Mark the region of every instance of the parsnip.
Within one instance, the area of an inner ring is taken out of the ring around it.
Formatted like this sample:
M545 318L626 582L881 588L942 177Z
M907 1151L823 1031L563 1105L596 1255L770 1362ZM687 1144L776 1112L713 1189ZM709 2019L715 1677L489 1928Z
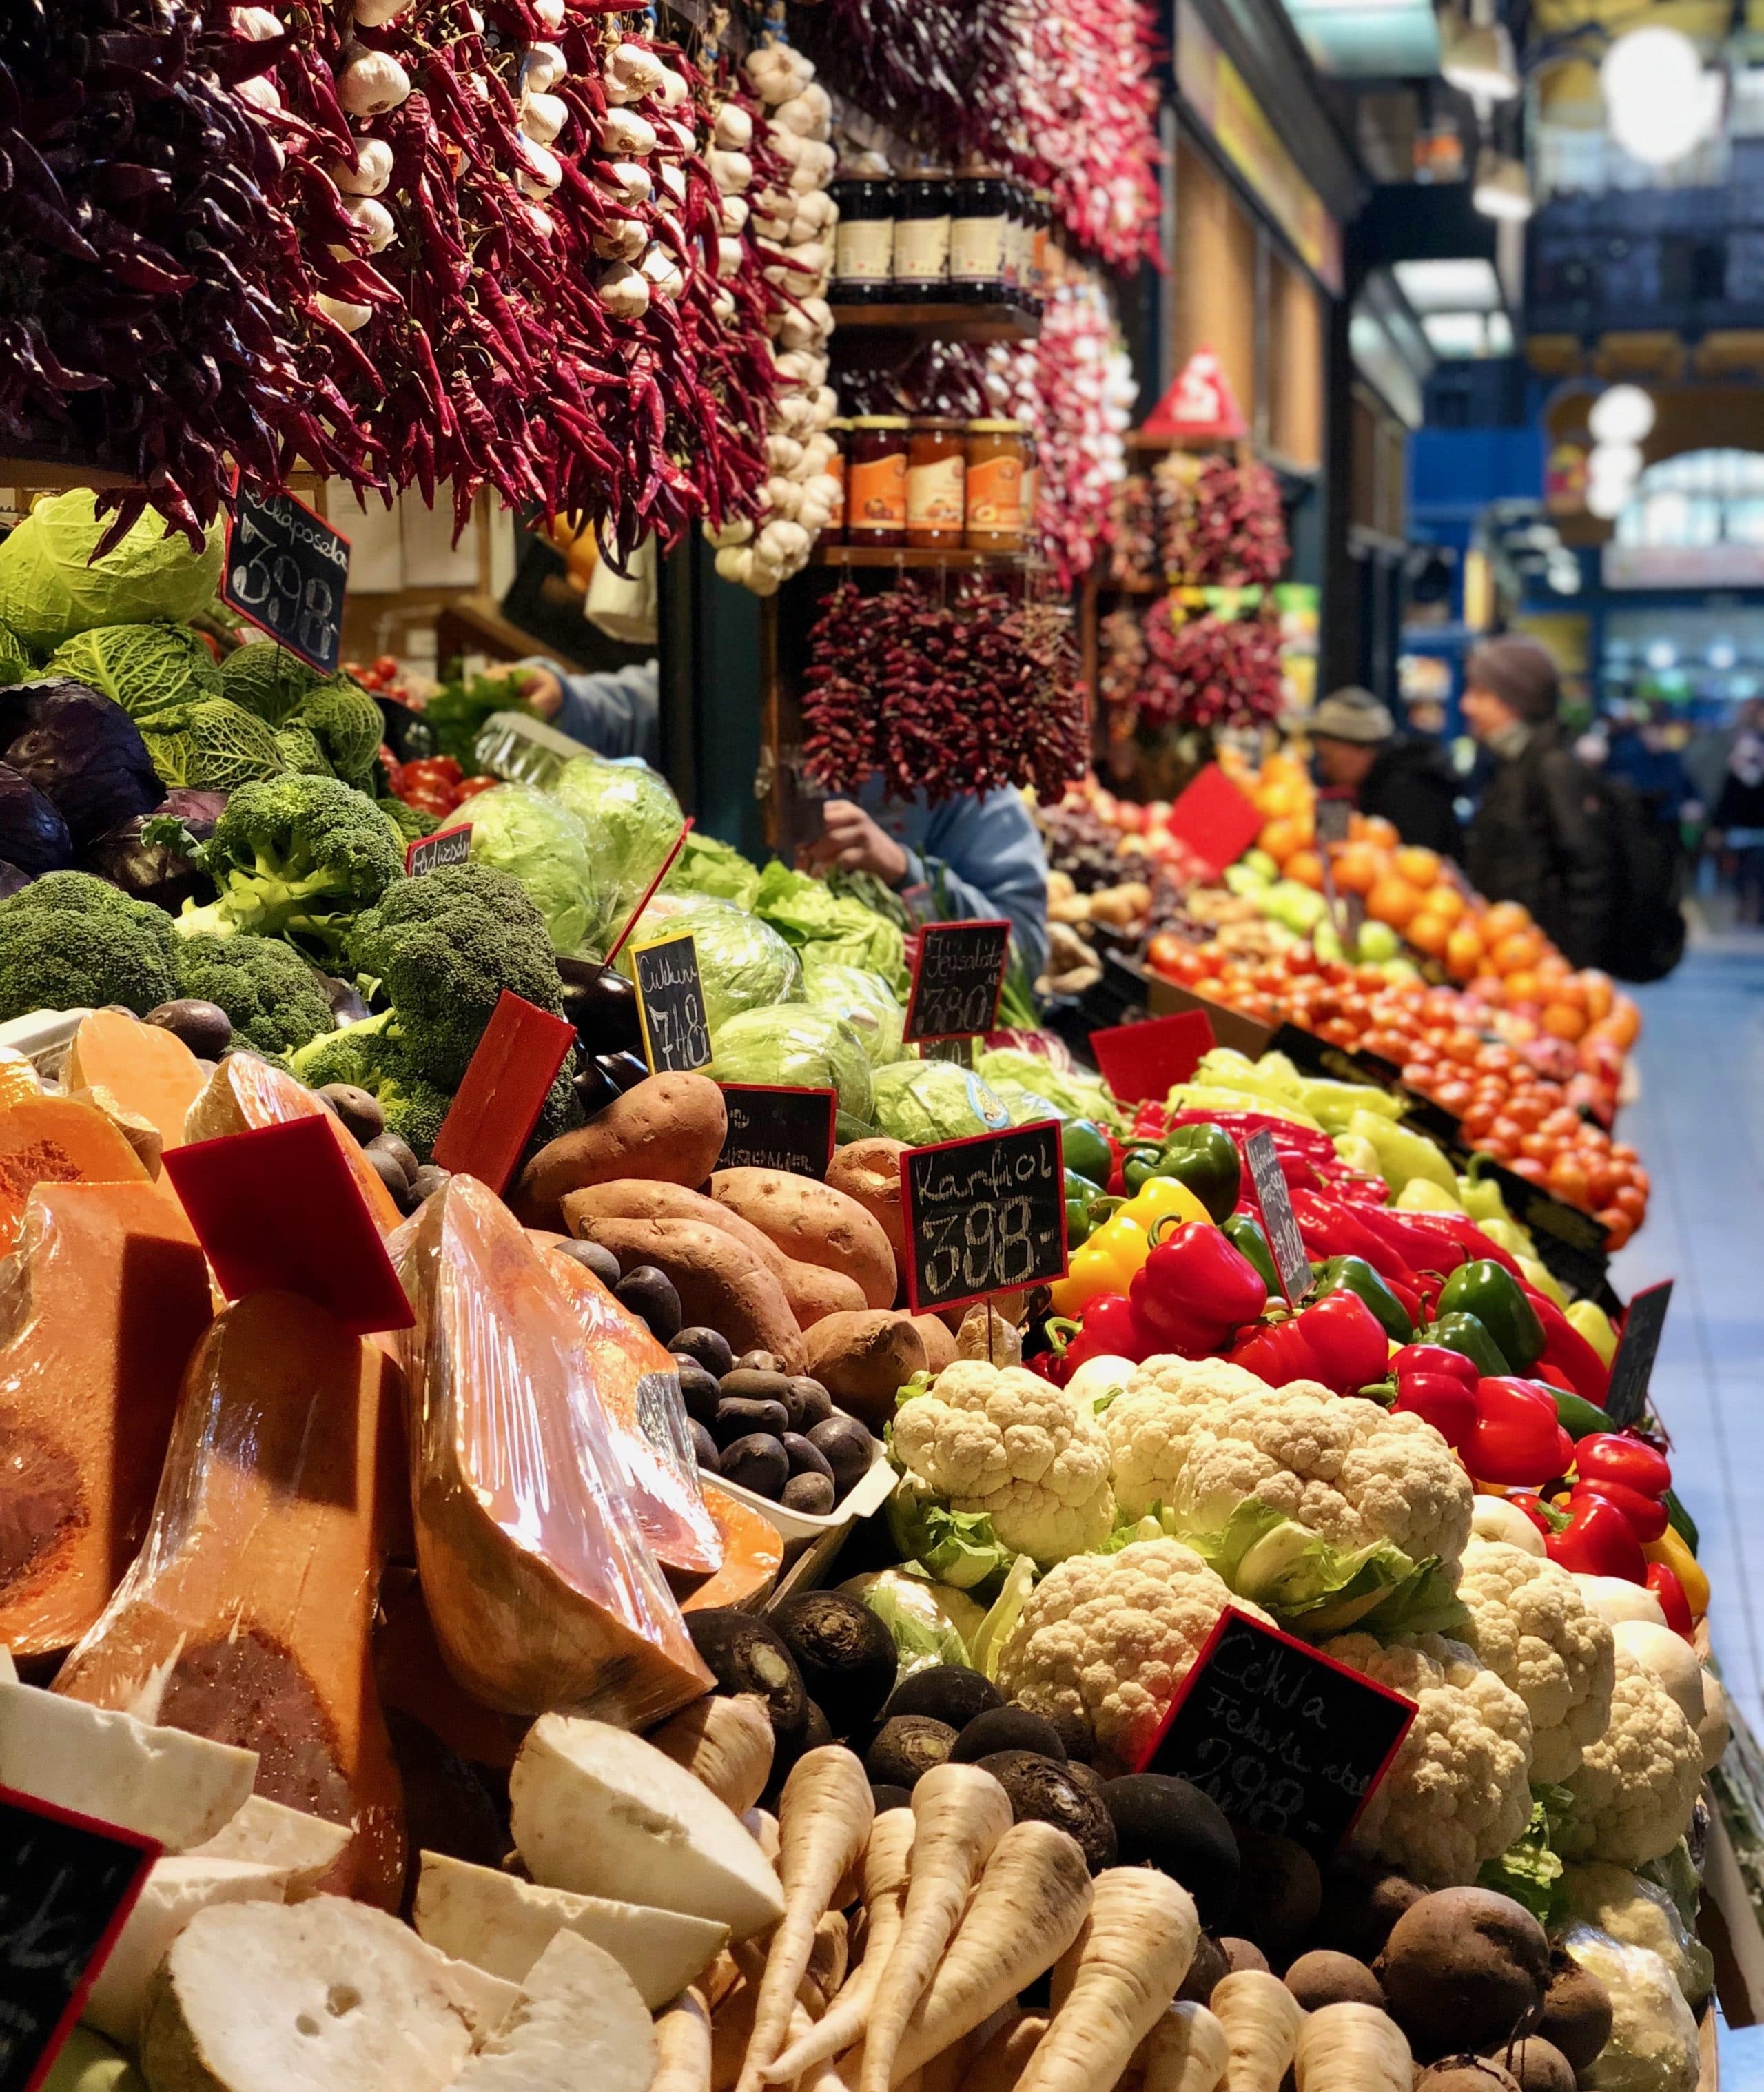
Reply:
M1230 2056L1229 2042L1223 2025L1208 2008L1193 2002L1178 2001L1170 2005L1141 2044L1138 2059L1143 2068L1140 2092L1217 2092L1225 2078Z
M850 1927L843 1910L836 1907L825 1913L816 1926L806 1969L798 1988L798 1996L813 2020L819 2021L846 1977L850 1953Z
M1280 1981L1264 1970L1241 1970L1225 1977L1214 1988L1208 2003L1226 2031L1230 2048L1225 2085L1227 2092L1278 2092L1286 2069L1294 2060L1297 2038L1306 2014Z
M740 2081L741 2092L759 2092L766 2068L788 2044L791 2010L810 1960L815 1930L843 1874L864 1848L874 1821L874 1801L860 1759L841 1745L811 1749L796 1763L785 1784L780 1807L780 1874L785 1899L785 1914L774 1934L754 2008L754 2029Z
M704 1999L695 1989L687 1989L655 2021L659 2068L649 2092L711 2092L711 2026Z
M972 2059L963 2085L963 2092L1014 2092L1048 2029L1048 2021L1044 2014L1020 2014L1002 2025Z
M647 1740L698 1779L737 1815L754 1808L771 1774L775 1736L763 1704L757 1696L744 1694L733 1697L709 1697L681 1710L651 1734Z
M1414 2066L1409 2044L1392 2017L1376 2007L1343 2002L1324 2007L1308 2015L1299 2034L1294 2065L1298 2092L1410 2092Z
M1000 1783L977 1766L946 1762L927 1771L914 1787L912 1806L915 1825L912 1870L898 1934L872 1998L866 2028L866 2051L859 2092L888 2092L893 2063L910 2018L932 1982L938 1960L955 1931L970 1891L1011 1825L1010 1800Z
M1041 1821L1031 1819L1014 1826L999 1840L945 1955L896 2054L889 2081L894 2085L979 2025L1055 1963L1078 1935L1091 1906L1092 1886L1082 1850L1074 1839Z
M1188 1971L1200 1932L1193 1899L1171 1877L1147 1867L1111 1868L1096 1878L1092 1908L1076 1939L1055 1967L1052 1986L1054 2018L1021 2081L1022 2092L1093 2092L1096 2086L1113 2085L1165 2010Z
M899 1929L915 1834L915 1818L909 1809L888 1809L876 1818L866 1849L863 1895L867 1927L861 1962L814 2030L803 2042L793 2044L765 2069L767 2082L789 2084L804 2077L817 2065L841 2054L863 2037L871 2003Z

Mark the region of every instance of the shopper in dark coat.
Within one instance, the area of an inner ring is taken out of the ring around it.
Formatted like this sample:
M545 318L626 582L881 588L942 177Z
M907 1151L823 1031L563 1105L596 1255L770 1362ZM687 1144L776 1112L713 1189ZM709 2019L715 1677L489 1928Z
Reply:
M1462 855L1463 839L1454 805L1456 783L1438 744L1423 737L1399 737L1390 711L1371 693L1355 685L1332 692L1317 707L1308 725L1317 767L1325 786L1352 789L1356 811L1390 820L1404 844L1425 846L1455 858Z
M1619 883L1614 877L1611 823L1600 781L1566 743L1555 718L1560 689L1554 664L1545 648L1533 640L1504 636L1480 644L1469 659L1463 709L1472 733L1495 759L1495 767L1469 827L1467 868L1472 886L1489 898L1520 901L1576 967L1601 964L1610 944L1610 913Z

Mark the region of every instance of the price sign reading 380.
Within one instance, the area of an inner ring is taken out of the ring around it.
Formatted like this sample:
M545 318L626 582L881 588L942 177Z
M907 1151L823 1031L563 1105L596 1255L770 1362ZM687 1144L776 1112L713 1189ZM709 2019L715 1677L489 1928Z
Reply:
M901 1156L902 1193L909 1241L908 1294L914 1312L962 1304L992 1293L1057 1279L1066 1269L1061 1127L1052 1121L910 1151Z

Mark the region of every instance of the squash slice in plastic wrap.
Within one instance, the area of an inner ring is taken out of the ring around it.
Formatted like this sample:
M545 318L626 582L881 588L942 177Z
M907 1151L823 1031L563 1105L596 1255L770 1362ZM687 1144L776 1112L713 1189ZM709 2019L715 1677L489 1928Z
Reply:
M204 1256L180 1211L146 1182L37 1184L24 1203L19 1243L0 1267L0 1644L25 1657L70 1647L97 1619L143 1541L187 1364L210 1317L210 1291Z
M475 1179L457 1175L429 1199L389 1245L415 1309L415 1325L400 1338L411 1394L412 1502L419 1575L443 1658L461 1684L486 1703L508 1713L581 1712L632 1727L645 1727L711 1689L712 1678L698 1657L660 1568L643 1540L611 1435L582 1381L586 1348L565 1296L542 1256L501 1201Z
M582 1333L584 1371L577 1388L598 1407L624 1465L628 1489L643 1537L666 1567L704 1575L721 1567L724 1550L716 1524L707 1508L684 1407L676 1362L642 1322L620 1303L591 1271L573 1258L541 1249L547 1267L563 1291Z
M189 1110L184 1127L186 1142L203 1141L304 1117L321 1116L331 1126L372 1215L383 1234L400 1226L402 1217L385 1186L364 1156L359 1145L313 1093L293 1076L252 1053L241 1051L226 1055Z
M262 1292L242 1299L216 1319L188 1371L146 1544L105 1611L56 1677L55 1691L258 1752L257 1795L352 1828L355 1835L324 1879L324 1887L397 1908L404 1859L401 1792L373 1675L371 1638L380 1575L403 1479L401 1381L398 1367L381 1347L350 1335L316 1305L288 1293Z

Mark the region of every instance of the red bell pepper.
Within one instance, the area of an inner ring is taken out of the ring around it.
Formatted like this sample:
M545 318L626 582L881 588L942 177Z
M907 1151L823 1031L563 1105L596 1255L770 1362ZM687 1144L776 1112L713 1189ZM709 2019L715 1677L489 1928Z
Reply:
M1537 1494L1520 1494L1508 1496L1505 1500L1519 1510L1546 1539L1562 1528L1566 1515L1554 1514Z
M1149 1342L1146 1332L1127 1297L1118 1294L1097 1295L1086 1303L1078 1332L1066 1343L1061 1356L1065 1378L1090 1358L1099 1356L1124 1356L1138 1362L1161 1346Z
M1661 1502L1620 1482L1606 1480L1593 1483L1582 1479L1572 1489L1569 1501L1571 1512L1588 1497L1598 1497L1613 1504L1623 1515L1643 1547L1660 1538L1668 1523L1667 1508Z
M1353 1394L1385 1378L1389 1342L1375 1315L1360 1298L1344 1286L1289 1318L1265 1324L1243 1334L1228 1353L1227 1359L1278 1387L1300 1379L1314 1379L1338 1394Z
M1412 1293L1416 1290L1415 1270L1369 1221L1366 1210L1316 1191L1294 1190L1291 1197L1308 1255L1321 1261L1339 1255L1360 1256L1388 1282L1395 1281Z
M1528 1286L1523 1289L1544 1329L1545 1347L1533 1367L1553 1367L1567 1378L1569 1390L1599 1407L1603 1407L1609 1390L1609 1370L1593 1346L1576 1329L1553 1301Z
M1515 1486L1537 1486L1562 1472L1555 1405L1553 1395L1541 1385L1515 1376L1481 1377L1476 1386L1476 1424L1464 1457L1472 1475L1479 1480Z
M1606 1499L1589 1493L1572 1510L1569 1524L1561 1531L1546 1536L1545 1544L1547 1556L1572 1573L1614 1576L1640 1584L1645 1583L1647 1566L1640 1544L1623 1514Z
M1472 1258L1446 1223L1451 1217L1435 1213L1355 1205L1353 1214L1365 1229L1384 1242L1388 1250L1401 1258L1416 1280L1432 1271L1446 1275Z
M1206 1221L1189 1221L1177 1227L1157 1243L1131 1284L1132 1313L1155 1351L1171 1351L1194 1359L1219 1350L1243 1325L1256 1320L1267 1306L1267 1289L1259 1273L1220 1230Z
M1648 1564L1645 1584L1660 1602L1668 1627L1688 1640L1693 1636L1694 1624L1688 1601L1678 1575L1668 1564L1657 1563Z
M1576 1470L1580 1481L1601 1489L1609 1483L1621 1485L1648 1498L1661 1498L1671 1485L1672 1471L1666 1456L1643 1438L1627 1433L1596 1432L1578 1441L1576 1450Z
M1393 1411L1418 1415L1433 1426L1455 1450L1464 1450L1471 1443L1477 1421L1477 1372L1472 1361L1442 1346L1416 1342L1402 1348L1390 1358L1390 1367L1397 1390Z
M1208 1123L1221 1126L1241 1148L1254 1132L1266 1131L1273 1137L1277 1151L1302 1155L1314 1164L1326 1167L1338 1161L1330 1137L1320 1130L1299 1126L1288 1120L1252 1111L1184 1109L1169 1115L1170 1126L1195 1123Z

